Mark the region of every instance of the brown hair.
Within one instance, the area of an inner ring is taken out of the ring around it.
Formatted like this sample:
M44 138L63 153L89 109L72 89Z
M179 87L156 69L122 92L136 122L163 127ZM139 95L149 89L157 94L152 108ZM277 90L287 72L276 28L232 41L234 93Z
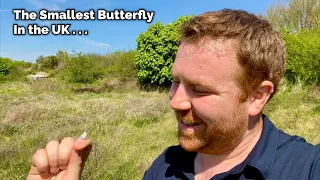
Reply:
M233 39L237 40L238 46L238 57L239 63L242 68L242 72L237 76L237 81L243 93L240 97L241 101L245 100L260 84L263 80L268 80L272 82L274 86L274 92L269 99L270 99L276 91L278 85L284 74L285 68L286 51L284 42L280 37L279 33L275 31L270 23L266 20L259 16L240 10L223 9L215 12L207 12L193 18L182 26L181 33L181 41L189 43L194 43L205 37L208 37L213 39L222 38Z

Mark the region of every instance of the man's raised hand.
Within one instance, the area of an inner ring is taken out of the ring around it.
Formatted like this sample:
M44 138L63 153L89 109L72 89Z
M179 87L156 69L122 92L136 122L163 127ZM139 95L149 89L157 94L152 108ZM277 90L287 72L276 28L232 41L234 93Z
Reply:
M75 140L69 137L63 139L60 143L57 141L52 141L48 142L45 148L37 150L32 157L32 163L31 168L27 177L27 180L52 180L50 179L59 180L80 180L85 161L86 161L92 148L92 144L90 140L85 138L84 133L79 139Z

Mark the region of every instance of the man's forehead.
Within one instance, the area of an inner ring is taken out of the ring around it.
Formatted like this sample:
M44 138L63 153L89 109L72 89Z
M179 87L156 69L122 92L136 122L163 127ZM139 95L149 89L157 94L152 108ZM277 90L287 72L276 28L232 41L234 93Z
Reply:
M198 41L193 43L184 41L180 44L177 55L178 57L188 55L186 56L195 55L201 55L216 56L221 57L226 56L232 54L236 54L233 52L236 52L238 47L238 41L234 39L219 38L215 39L209 38L203 38Z
M234 67L238 68L239 64L238 63L237 47L237 42L232 39L218 39L214 40L210 39L205 39L195 43L182 42L177 53L175 63L174 61L173 67L178 66L192 66L188 68L200 68L207 69L205 68L218 69L227 67Z
M187 79L191 81L221 81L230 80L234 78L236 72L238 72L237 53L235 46L236 43L232 40L224 40L219 39L215 40L211 40L201 41L195 44L188 43L183 41L180 46L177 54L176 59L171 70L171 74L176 78L183 78Z

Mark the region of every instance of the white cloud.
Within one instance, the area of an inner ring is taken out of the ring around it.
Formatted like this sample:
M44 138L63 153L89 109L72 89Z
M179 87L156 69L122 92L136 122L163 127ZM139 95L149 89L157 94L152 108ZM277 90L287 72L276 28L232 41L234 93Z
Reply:
M109 45L104 43L100 43L96 45L100 47L109 46Z
M105 47L110 48L110 45L105 43L100 42L88 39L88 38L76 36L73 36L74 38L86 44L99 47Z
M27 2L31 4L34 8L39 9L46 9L52 11L56 11L60 9L58 5L53 3L46 3L39 0L27 0Z

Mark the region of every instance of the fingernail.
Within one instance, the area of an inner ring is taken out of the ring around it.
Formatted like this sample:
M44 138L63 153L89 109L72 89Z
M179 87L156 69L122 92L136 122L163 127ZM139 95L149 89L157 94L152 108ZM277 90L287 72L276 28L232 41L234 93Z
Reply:
M85 140L87 136L87 133L85 131L79 138L83 140Z
M59 170L59 168L55 167L51 167L50 170L51 173L57 173Z

